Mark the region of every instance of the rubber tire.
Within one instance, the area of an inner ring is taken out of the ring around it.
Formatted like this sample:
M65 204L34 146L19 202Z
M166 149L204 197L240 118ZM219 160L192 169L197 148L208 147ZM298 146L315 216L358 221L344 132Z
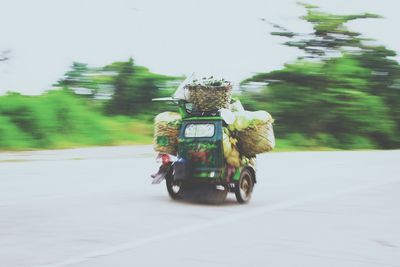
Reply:
M179 186L181 187L179 189L176 193L173 187L176 183L173 178L173 177L172 173L168 173L166 176L165 180L168 193L171 198L171 199L176 200L182 199L184 194L184 186L181 182Z
M252 194L254 185L254 178L252 174L248 169L244 169L241 174L240 178L235 188L235 193L237 201L241 204L247 204L251 199ZM241 191L242 186L243 187L247 187L245 189L247 192L244 193L248 196L243 195Z

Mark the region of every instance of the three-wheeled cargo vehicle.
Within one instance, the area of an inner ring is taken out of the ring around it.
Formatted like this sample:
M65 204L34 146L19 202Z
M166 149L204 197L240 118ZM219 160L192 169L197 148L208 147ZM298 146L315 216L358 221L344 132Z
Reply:
M251 198L256 179L255 158L243 163L241 167L235 168L227 164L224 157L223 146L223 127L227 126L219 111L205 112L196 111L194 106L184 100L176 100L175 103L178 104L182 119L178 139L177 156L166 154L159 154L162 164L157 174L153 175L154 180L153 183L160 183L165 177L168 193L172 199L183 199L206 203L211 203L216 204L221 203L226 199L228 192L235 193L238 203L247 203Z

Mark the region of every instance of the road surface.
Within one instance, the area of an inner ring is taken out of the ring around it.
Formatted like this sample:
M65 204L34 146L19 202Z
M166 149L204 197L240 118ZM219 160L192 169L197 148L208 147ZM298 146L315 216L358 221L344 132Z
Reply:
M29 152L0 153L0 266L53 266L95 267L110 266L172 266L176 267L209 266L303 266L308 267L347 266L400 266L400 151L269 153L258 157L258 180L251 203L247 205L238 205L232 194L224 205L214 206L172 201L168 196L164 184L152 185L149 176L157 166L150 146L127 146Z

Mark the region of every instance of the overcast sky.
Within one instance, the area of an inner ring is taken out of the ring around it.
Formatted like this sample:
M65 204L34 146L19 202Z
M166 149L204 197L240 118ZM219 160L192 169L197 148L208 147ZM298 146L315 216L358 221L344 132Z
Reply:
M306 32L310 31L310 26L298 18L306 13L303 8L295 4L296 0L280 0L276 1L260 0L129 0L0 0L0 51L11 50L8 62L0 61L0 94L9 91L17 91L27 94L38 94L47 89L66 72L73 61L85 62L93 66L100 66L116 61L133 57L137 64L149 67L152 72L174 75L188 75L194 72L199 75L209 75L220 76L237 82L255 73L280 68L286 62L294 60L300 53L293 48L288 48L279 44L284 40L269 35L270 27L259 19L261 17L284 26L294 31ZM385 19L362 20L350 23L349 27L377 40L400 54L400 17L398 13L400 9L400 0L310 0L306 3L318 4L322 11L345 13L373 12L383 15Z

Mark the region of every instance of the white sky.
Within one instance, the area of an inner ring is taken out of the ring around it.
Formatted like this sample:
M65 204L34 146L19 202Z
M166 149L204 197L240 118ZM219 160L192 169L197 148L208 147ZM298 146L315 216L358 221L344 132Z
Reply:
M295 49L280 45L283 39L269 36L270 27L258 19L262 17L293 30L302 32L310 30L310 25L302 21L298 17L305 14L304 8L296 5L294 0L158 0L25 0L0 0L0 50L11 50L9 61L0 62L0 94L9 91L17 91L27 94L38 94L47 89L66 72L73 61L85 62L93 66L100 66L119 60L125 60L132 55L137 64L149 67L152 72L174 75L189 75L194 72L199 75L211 75L223 77L238 82L254 73L280 68L284 63L295 59L299 52ZM380 43L400 53L400 37L398 29L400 25L400 0L310 0L304 2L320 5L322 11L345 13L373 12L383 15L385 19L360 20L349 25L353 30L362 32L365 36L375 38Z

